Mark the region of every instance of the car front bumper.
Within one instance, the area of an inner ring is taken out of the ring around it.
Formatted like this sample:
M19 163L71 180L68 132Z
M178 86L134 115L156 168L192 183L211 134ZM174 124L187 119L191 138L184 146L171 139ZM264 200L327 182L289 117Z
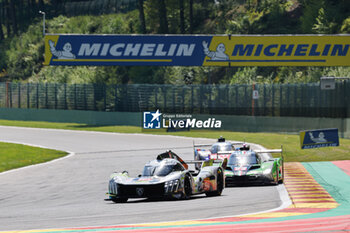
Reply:
M267 184L271 183L271 179L269 176L261 175L244 175L240 176L235 175L231 176L226 176L225 180L226 186L235 185L241 185L260 184Z

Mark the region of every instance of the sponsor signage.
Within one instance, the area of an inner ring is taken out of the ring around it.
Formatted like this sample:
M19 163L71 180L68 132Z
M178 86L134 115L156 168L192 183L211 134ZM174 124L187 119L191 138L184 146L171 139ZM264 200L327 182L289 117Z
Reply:
M158 66L350 66L350 35L241 35L237 36L223 35L219 36L207 35L194 35L190 36L180 35L45 35L45 65L83 65L104 66L108 65L143 66L147 65Z
M305 131L301 131L300 134L300 139L301 149L308 149L324 147L337 146L339 146L339 142L338 129L334 128L335 129L322 129Z
M222 125L222 121L214 118L208 118L204 120L195 118L190 114L174 114L160 113L158 109L157 111L151 112L143 112L143 129L158 129L163 128L168 130L171 129L189 129L193 128L200 129L220 129Z
M259 99L259 94L258 90L253 90L252 97L252 98L256 100L257 99Z
M321 77L320 82L321 90L334 90L335 88L335 77Z
M203 50L198 43L204 42L209 44L211 40L212 36L199 36L200 38L193 36L161 36L157 35L151 36L123 35L45 35L45 64L50 65L93 65L97 66L114 65L134 65L171 66L201 66L203 63Z

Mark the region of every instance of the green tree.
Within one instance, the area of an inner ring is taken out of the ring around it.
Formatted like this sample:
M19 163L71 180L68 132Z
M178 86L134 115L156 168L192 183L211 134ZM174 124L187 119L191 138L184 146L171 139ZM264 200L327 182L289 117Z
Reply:
M324 0L302 0L301 3L303 7L303 14L300 19L301 21L301 28L303 33L311 33L313 32L312 29L314 25L316 22L316 18L318 17L320 8L324 7Z
M193 32L193 26L194 28L193 23L193 0L189 0L189 33L192 34Z
M341 27L341 28L340 32L343 33L350 33L350 17L346 19L345 19Z
M138 0L139 17L140 23L140 29L143 34L146 34L147 33L145 17L144 10L144 1L142 0Z
M45 4L43 0L38 0L40 10L43 11L45 11Z
M4 0L3 4L5 15L7 16L6 19L6 23L5 23L6 25L7 37L10 37L11 35L11 23L9 15L10 15L10 6L8 0Z
M2 27L2 18L0 15L0 41L4 39L4 35ZM0 11L1 9L1 4L0 6Z
M160 26L159 31L160 33L167 34L169 33L168 24L167 15L167 11L166 7L165 0L159 0L158 2L159 6L158 4L159 23Z
M268 76L263 76L259 75L258 68L259 67L245 67L243 68L238 68L237 72L231 78L229 83L232 84L244 84L263 83L269 83L273 82L273 74L271 74Z
M313 25L312 30L314 32L320 34L332 34L336 32L336 28L337 24L333 22L330 22L329 19L326 14L324 8L320 8L319 11L319 13L316 19L316 23Z
M242 14L235 20L230 20L227 24L226 34L249 34L258 33L260 28L259 22L263 15L263 12L249 11L248 13Z
M184 8L184 0L179 0L179 4L180 18L180 32L181 34L185 34L185 23Z

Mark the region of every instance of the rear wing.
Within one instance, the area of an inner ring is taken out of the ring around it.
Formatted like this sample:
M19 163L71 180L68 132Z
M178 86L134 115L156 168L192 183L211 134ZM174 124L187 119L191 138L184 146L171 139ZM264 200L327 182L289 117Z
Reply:
M194 149L195 148L206 147L210 147L213 145L211 144L196 144L198 145L193 144Z
M195 148L206 147L210 147L215 143L211 144L193 144L194 149ZM231 142L232 145L242 145L245 143L241 142L237 142L233 143Z
M256 153L283 153L283 150L281 149L268 149L264 150L252 150ZM238 151L220 151L222 152L218 152L218 154L227 154L236 152Z
M215 143L211 144L195 144L193 140L193 147L194 149L199 148L206 147L210 147ZM242 145L246 143L244 142L231 142L231 144L236 146L237 145ZM225 140L220 140L219 138L218 142L225 142Z
M281 155L282 161L284 160L283 155L283 147L281 144L281 149L268 149L258 150L254 150L254 152L258 154L269 153L280 153Z
M280 149L273 149L259 150L254 150L255 153L282 153L283 152L282 148Z

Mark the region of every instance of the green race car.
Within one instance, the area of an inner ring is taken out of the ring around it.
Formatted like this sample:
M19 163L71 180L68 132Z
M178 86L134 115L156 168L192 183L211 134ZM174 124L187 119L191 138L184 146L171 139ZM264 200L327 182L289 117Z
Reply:
M283 160L282 149L272 150L246 150L242 150L232 151L230 156L224 173L225 175L225 182L227 186L234 185L257 184L274 184L283 183L284 174L283 169ZM281 158L273 158L270 153L281 153Z

